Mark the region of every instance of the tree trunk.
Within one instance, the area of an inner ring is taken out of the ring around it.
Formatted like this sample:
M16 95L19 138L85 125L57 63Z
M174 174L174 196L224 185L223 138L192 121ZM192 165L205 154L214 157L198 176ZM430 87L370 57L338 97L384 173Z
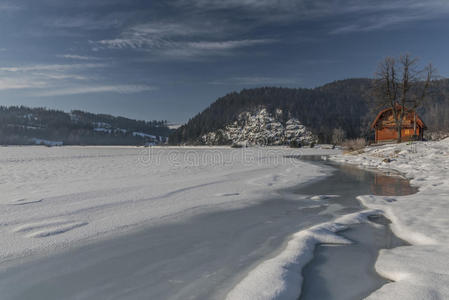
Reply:
M397 143L401 143L402 139L402 127L403 126L399 125L397 127Z
M417 120L416 111L414 111L414 137L418 136L417 135Z

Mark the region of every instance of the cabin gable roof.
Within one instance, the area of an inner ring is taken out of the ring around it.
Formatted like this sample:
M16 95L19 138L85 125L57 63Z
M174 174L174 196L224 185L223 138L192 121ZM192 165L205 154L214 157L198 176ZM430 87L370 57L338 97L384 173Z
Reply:
M392 111L392 108L386 108L379 112L377 116L371 125L371 129L374 129L379 121L387 112ZM420 117L418 116L420 115L416 115L416 122L418 126L424 129L427 129L427 127ZM406 107L406 111L411 111L407 109Z

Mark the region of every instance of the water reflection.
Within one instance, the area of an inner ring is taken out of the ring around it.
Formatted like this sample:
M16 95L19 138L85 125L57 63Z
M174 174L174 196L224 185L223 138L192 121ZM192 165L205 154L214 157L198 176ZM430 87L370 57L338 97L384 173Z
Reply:
M401 196L415 194L418 190L414 187L410 186L408 180L405 179L398 176L388 176L381 174L375 174L374 179L371 185L371 190L372 194L376 195L389 196Z
M386 284L387 280L379 276L375 271L374 266L380 249L388 249L404 245L403 241L394 236L389 227L389 220L378 216L369 219L381 226L373 226L369 224L352 225L348 230L338 233L354 242L352 244L339 247L332 245L320 244L315 250L313 259L302 271L304 278L300 300L330 299L337 300L363 299L377 289ZM393 173L383 173L378 171L364 169L354 166L325 161L324 164L335 168L333 175L328 177L317 183L304 187L302 191L311 194L315 192L342 195L335 199L332 204L343 204L344 208L336 212L342 214L350 213L351 204L358 195L372 194L382 196L402 196L416 193L417 189L409 185L409 181ZM352 211L358 211L366 208L362 206Z
M355 179L359 181L366 181L370 182L370 193L374 195L385 196L402 196L414 194L417 192L417 188L410 186L409 181L401 177L396 174L382 173L378 171L367 172L367 171L353 166L347 165L339 165L339 168L343 170L347 174L351 175Z

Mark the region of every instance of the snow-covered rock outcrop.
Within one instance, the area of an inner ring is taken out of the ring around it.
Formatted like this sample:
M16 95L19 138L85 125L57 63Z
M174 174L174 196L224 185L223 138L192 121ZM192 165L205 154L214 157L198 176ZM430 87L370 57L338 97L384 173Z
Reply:
M312 144L317 142L317 137L309 130L297 119L291 118L283 124L281 120L282 111L277 110L274 117L264 108L263 108L254 113L246 112L240 114L235 122L222 129L207 134L202 137L202 141L208 145L226 144L255 145L295 145L299 146Z

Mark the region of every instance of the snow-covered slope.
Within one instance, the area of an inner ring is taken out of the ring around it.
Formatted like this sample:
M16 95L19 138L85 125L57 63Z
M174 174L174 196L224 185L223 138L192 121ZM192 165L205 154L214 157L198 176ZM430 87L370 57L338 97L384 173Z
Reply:
M202 137L203 142L208 145L224 144L231 143L245 145L300 145L309 145L317 142L317 137L296 119L292 117L283 124L280 120L283 111L278 110L273 117L264 107L254 113L247 112L241 113L235 122L218 131L208 133Z
M379 274L393 281L371 295L367 299L449 299L449 138L438 142L422 142L411 144L398 144L366 148L363 153L336 156L332 158L339 162L355 164L365 167L396 170L411 179L411 183L419 188L419 192L413 195L400 197L360 196L359 198L365 206L383 211L392 222L392 230L401 238L409 242L412 246L404 246L389 250L382 250L376 264L376 269Z

